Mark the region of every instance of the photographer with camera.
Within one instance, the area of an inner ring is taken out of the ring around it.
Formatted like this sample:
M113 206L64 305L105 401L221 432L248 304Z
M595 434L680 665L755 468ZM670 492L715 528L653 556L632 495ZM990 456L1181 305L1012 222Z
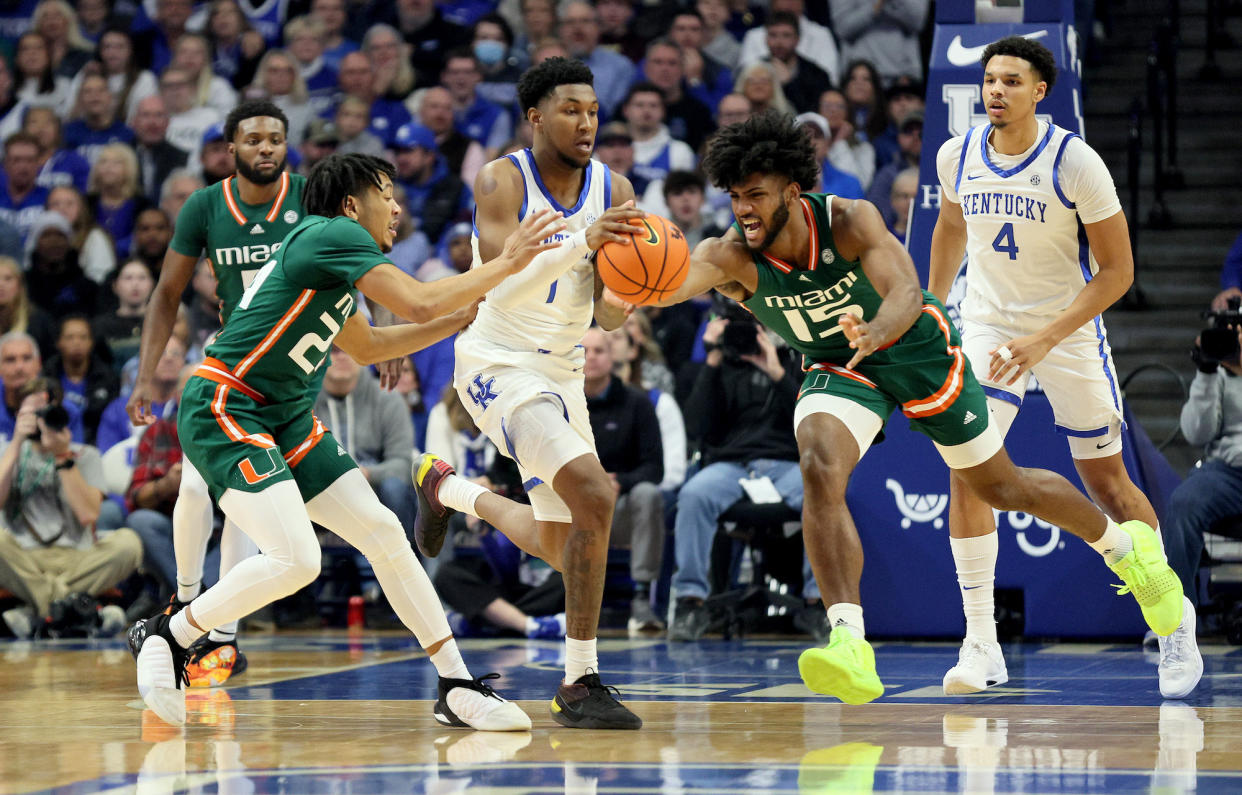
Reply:
M1185 595L1198 605L1198 595L1195 580L1204 546L1204 533L1221 519L1242 514L1242 365L1238 359L1242 341L1242 314L1239 297L1231 297L1223 308L1204 313L1212 325L1201 332L1192 351L1192 358L1198 370L1190 386L1189 397L1182 409L1180 420L1182 433L1190 443L1204 446L1204 455L1198 465L1172 493L1164 524L1165 544L1169 564L1181 579Z
M142 559L142 542L132 530L122 528L97 538L94 529L105 491L100 454L94 447L72 442L69 413L62 404L59 384L45 377L36 377L21 387L13 437L0 455L0 503L3 507L5 528L0 529L0 586L14 592L25 604L5 612L2 618L16 637L30 638L46 617L71 612L78 614L83 603L94 607L88 599L117 584L137 569ZM113 606L90 618L91 628L106 633L124 628L124 613Z
M687 437L698 444L702 468L686 480L679 494L674 534L677 570L672 583L677 599L668 639L675 641L691 641L700 638L711 619L702 604L709 594L709 570L712 547L720 515L745 496L743 479L767 480L785 504L795 511L802 511L803 487L793 423L794 407L801 381L798 363L788 348L777 348L748 312L733 302L716 297L716 317L707 323L702 339L708 354L684 407ZM808 565L804 565L804 595L812 604L820 598ZM806 615L826 615L822 607Z

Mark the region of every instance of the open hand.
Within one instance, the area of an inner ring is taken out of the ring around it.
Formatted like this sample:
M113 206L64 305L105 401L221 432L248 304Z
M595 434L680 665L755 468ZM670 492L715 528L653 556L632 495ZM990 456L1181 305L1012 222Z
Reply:
M557 248L561 245L561 241L552 239L554 235L564 230L567 226L561 214L546 208L528 216L517 228L506 237L501 256L508 258L512 265L512 272L520 271L539 253Z
M847 338L850 342L849 347L857 351L845 367L853 370L864 358L877 350L884 344L885 340L874 334L869 324L852 314L842 314L839 318L838 322Z
M996 347L990 353L988 378L991 382L1007 385L1013 385L1024 373L1028 372L1046 356L1052 346L1035 335L1015 339Z

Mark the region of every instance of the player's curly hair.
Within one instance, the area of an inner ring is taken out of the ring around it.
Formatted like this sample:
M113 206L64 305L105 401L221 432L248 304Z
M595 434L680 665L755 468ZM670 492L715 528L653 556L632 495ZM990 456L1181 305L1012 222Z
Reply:
M1029 62L1041 81L1046 83L1045 95L1050 95L1057 76L1057 70L1053 53L1045 46L1037 41L1019 36L1008 36L992 43L985 48L981 57L981 64L985 70L990 59L998 55L1017 57Z
M230 111L226 118L224 129L225 141L232 142L240 123L246 119L258 117L270 117L278 119L282 124L287 135L289 124L286 114L274 103L265 99L255 99L241 102Z
M725 191L756 173L782 175L796 183L804 190L812 190L818 181L818 168L812 143L805 129L795 125L793 116L775 111L768 111L740 122L723 127L710 141L703 162L703 169L713 185Z
M303 202L307 214L333 218L342 214L341 206L347 196L359 196L370 186L381 188L380 175L387 175L391 181L396 179L396 169L393 164L374 156L360 153L329 155L317 163L311 171L304 189Z
M518 98L523 112L536 107L542 100L551 95L558 85L584 84L593 86L593 72L581 61L559 57L552 57L528 69L519 80L517 87Z

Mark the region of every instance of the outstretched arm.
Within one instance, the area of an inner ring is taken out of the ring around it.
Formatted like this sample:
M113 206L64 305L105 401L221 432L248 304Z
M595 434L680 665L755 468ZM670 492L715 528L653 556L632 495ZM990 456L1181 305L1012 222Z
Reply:
M450 314L425 323L414 323L380 327L372 327L361 314L355 313L348 319L335 339L334 343L360 364L368 365L405 356L429 346L465 328L474 318L479 304L477 300L466 307Z
M923 296L912 260L900 243L887 229L877 209L871 203L861 200L834 199L833 214L834 241L842 255L849 259L859 259L864 273L883 299L874 317L868 322L847 313L840 316L839 322L857 352L846 366L852 369L868 355L895 340L907 331L918 318L923 302Z
M706 238L697 245L691 254L688 273L682 285L670 295L654 303L655 306L668 306L683 302L712 289L719 289L726 294L740 301L754 292L758 280L757 271L736 230L730 229L722 238Z
M943 303L947 303L947 298L960 267L967 243L967 228L960 204L952 202L942 195L938 219L933 231L930 252L928 290Z

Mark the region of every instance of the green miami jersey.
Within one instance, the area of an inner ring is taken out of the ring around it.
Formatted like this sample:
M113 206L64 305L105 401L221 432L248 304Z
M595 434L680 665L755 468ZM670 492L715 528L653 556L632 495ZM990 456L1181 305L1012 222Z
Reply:
M280 248L285 237L302 220L305 177L285 172L279 178L279 193L271 202L259 205L247 204L241 200L235 177L231 176L218 183L196 191L189 197L176 219L175 232L170 247L178 253L191 257L206 256L217 279L217 295L221 302L222 319L227 321L248 286L259 271Z
M319 373L337 334L356 309L354 283L375 266L391 262L361 225L352 218L308 216L287 236L283 246L273 254L246 289L226 325L206 350L206 355L222 363L236 377L263 395L268 403L313 402L318 391Z
M845 259L836 248L831 229L831 195L804 193L799 199L810 230L810 254L808 267L804 270L762 252L753 254L758 274L758 285L753 296L743 303L763 324L786 340L789 345L813 361L847 363L854 353L837 320L844 314L853 314L864 320L871 320L883 300L863 271L860 261Z

